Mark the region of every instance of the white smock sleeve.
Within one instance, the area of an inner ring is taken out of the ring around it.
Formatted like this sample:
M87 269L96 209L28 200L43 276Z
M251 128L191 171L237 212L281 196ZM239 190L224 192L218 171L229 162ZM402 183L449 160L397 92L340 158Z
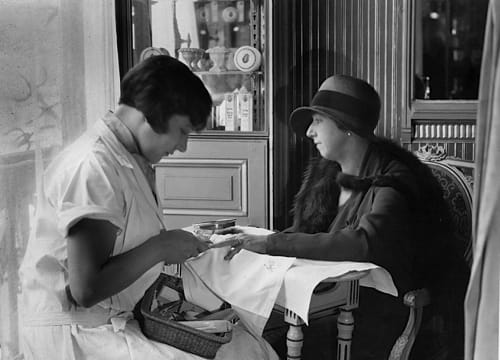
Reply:
M46 174L44 182L48 185L46 189L48 198L55 210L57 218L57 228L65 238L69 229L83 218L95 219L108 221L122 231L125 225L126 209L124 191L114 163L101 154L90 153L85 158L67 166L59 166L55 171Z

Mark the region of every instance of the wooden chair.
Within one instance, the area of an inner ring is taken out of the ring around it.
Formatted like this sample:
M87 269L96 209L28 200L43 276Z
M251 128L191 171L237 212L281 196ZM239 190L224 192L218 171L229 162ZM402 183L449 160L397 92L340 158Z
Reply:
M468 178L458 167L473 169L472 165L464 162L447 159L445 148L425 146L417 151L416 155L429 167L441 186L444 198L449 206L455 231L455 239L462 242L462 248L465 249L463 255L468 266L471 267L472 257L472 243L471 239L472 229L472 177ZM403 332L394 345L388 360L408 360L421 325L424 308L432 302L432 298L429 289L423 288L414 291L410 291L404 295L404 302L410 309L408 322Z

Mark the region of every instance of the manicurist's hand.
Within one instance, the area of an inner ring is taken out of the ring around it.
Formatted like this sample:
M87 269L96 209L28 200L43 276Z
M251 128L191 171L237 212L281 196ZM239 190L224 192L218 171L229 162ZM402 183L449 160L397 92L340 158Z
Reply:
M162 231L158 234L148 239L138 246L127 251L116 255L112 254L118 229L108 221L91 219L83 219L69 229L67 239L68 251L69 291L73 301L84 307L90 307L107 298L118 293L127 287L153 266L161 262L174 263L180 263L191 257L197 256L201 252L207 250L208 245L189 232L177 229L168 231Z
M197 256L202 252L208 249L208 245L190 232L179 229L173 229L175 230L162 231L157 236L157 240L164 256L164 261L169 264L180 263L184 262L186 259Z
M245 249L253 252L265 254L267 251L267 235L255 235L240 233L230 237L225 241L231 241L231 247L224 259L226 260L230 260L239 252L243 249Z

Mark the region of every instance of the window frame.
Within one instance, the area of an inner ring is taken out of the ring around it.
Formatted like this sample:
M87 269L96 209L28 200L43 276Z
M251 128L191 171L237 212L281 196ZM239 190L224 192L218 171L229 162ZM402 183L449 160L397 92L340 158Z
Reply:
M416 31L417 18L416 5L417 0L410 0L409 23L410 28L409 33L410 38L408 43L409 75L409 111L409 120L413 126L414 120L433 120L433 122L448 122L452 120L460 122L465 121L468 125L472 122L475 124L477 114L478 100L431 100L417 99L415 96L415 84L414 75L415 75Z

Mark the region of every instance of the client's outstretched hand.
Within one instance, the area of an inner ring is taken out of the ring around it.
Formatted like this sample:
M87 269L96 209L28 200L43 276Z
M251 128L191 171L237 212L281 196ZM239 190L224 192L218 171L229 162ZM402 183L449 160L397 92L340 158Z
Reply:
M238 233L219 243L218 243L210 247L230 246L230 249L224 258L226 260L230 260L239 252L244 249L258 253L266 254L267 248L267 235L254 235L242 233Z

